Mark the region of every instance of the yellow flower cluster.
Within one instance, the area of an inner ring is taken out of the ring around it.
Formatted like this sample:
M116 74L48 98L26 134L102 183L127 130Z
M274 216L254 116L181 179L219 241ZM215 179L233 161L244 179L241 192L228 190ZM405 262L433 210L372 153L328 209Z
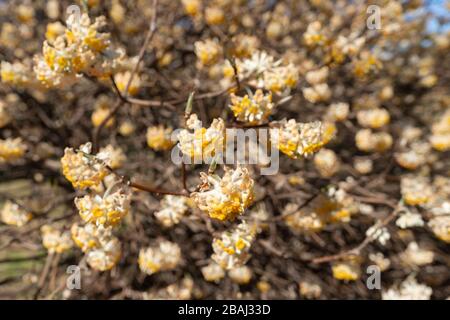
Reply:
M358 123L362 126L374 129L377 129L382 127L389 123L390 119L390 113L385 109L381 108L372 109L362 110L358 111L357 116Z
M187 121L187 125L188 129L184 129L179 132L178 137L179 142L178 145L183 154L195 160L195 164L199 161L207 162L206 159L211 159L216 155L222 152L224 147L225 126L224 122L221 118L217 119L214 119L210 127L206 129L207 128L202 127L201 122L195 114L192 114Z
M113 192L107 191L103 196L97 195L92 195L88 194L81 198L75 198L75 204L81 217L86 223L95 223L96 225L111 226L117 225L129 212L131 199L131 190L125 186L126 187L120 188Z
M184 9L186 13L192 16L195 16L201 12L202 4L202 0L183 0L180 2L182 2Z
M175 143L171 138L172 132L172 127L165 128L161 125L157 126L148 127L146 137L147 141L147 145L152 149L156 151L162 151L171 149Z
M243 122L247 122L251 124L260 124L266 122L271 114L274 107L271 94L264 95L263 90L257 89L254 95L250 96L246 95L243 97L238 97L232 93L230 99L231 97L231 103L230 108L233 112L237 120Z
M76 224L72 225L71 230L72 239L75 243L86 255L86 260L89 266L94 269L100 271L104 271L112 269L118 262L121 256L121 248L119 240L112 235L111 228L103 228L103 226L98 227L93 224L89 223L82 226Z
M79 150L76 151L71 148L66 148L63 156L61 160L62 170L64 175L72 184L76 188L85 189L85 188L97 186L108 173L108 171L104 163L91 154L92 145L91 143L87 143L80 146Z
M445 114L435 123L432 126L431 131L432 129L432 134L430 138L430 141L434 149L442 152L450 150L450 110L447 110Z
M91 121L94 126L95 127L99 127L102 123L109 115L111 111L110 108L112 104L112 99L105 95L100 95L97 99L94 106L94 111L91 116ZM115 121L114 117L112 117L105 123L105 127L107 128L111 127L114 123Z
M252 271L249 267L245 266L237 266L232 268L227 272L230 279L237 284L244 285L249 283L252 277ZM215 262L211 262L211 263L201 269L202 274L206 281L219 283L218 282L225 277L225 271L220 265Z
M309 299L319 299L321 295L322 291L322 289L319 284L313 282L305 281L301 281L299 285L299 292L301 296L306 298Z
M360 78L363 78L367 76L371 73L372 73L376 72L382 68L382 64L380 60L373 54L367 51L362 51L358 60L354 61L354 69L353 71L356 76Z
M184 216L188 209L187 198L178 196L166 195L161 202L161 210L154 212L155 216L160 223L165 227L171 227L179 223L182 217Z
M139 255L138 261L140 269L144 272L149 275L162 271L166 271L174 269L180 263L181 259L181 251L178 245L174 243L167 241L160 241L157 245L140 250Z
M67 26L62 35L52 34L53 31L60 32L54 25L49 28L48 37L57 36L53 41L44 41L42 56L36 56L34 69L37 79L47 87L63 87L72 84L83 74L87 74L94 77L105 78L112 75L123 67L124 51L115 49L111 46L109 34L100 31L106 24L104 16L98 17L92 24L87 14L83 14L80 19L75 14L71 14L67 19L66 24Z
M22 208L16 203L10 202L12 201L7 200L4 204L2 209L0 213L1 221L6 224L15 226L20 227L24 225L33 218L31 213Z
M202 66L210 66L216 63L220 60L223 53L223 50L217 39L207 39L204 41L199 41L195 42L194 46L195 48L195 52Z
M252 269L247 266L243 266L239 267L235 267L228 271L228 275L231 280L236 283L240 285L244 285L249 283L252 277Z
M62 253L72 248L73 244L70 233L69 231L60 230L53 226L49 225L45 225L41 227L42 238L43 240L43 246L47 249L49 253Z
M340 166L340 161L338 157L334 151L330 149L321 149L314 157L314 164L316 168L319 172L322 177L327 178L332 176L339 170Z
M129 71L123 71L125 72L120 72L116 74L115 73L114 79L118 89L124 95L132 95L130 96L136 95L139 91L141 84L141 80L139 76L135 74L133 77L129 86L127 92L125 92L127 85L130 80L132 73Z
M17 160L23 157L27 149L27 145L23 142L21 138L8 138L4 140L0 138L0 163L8 162L12 162Z
M36 79L30 76L32 73L32 66L24 62L15 61L14 63L10 63L3 60L0 65L0 75L3 82L14 86L35 87L39 87L39 84Z
M423 205L429 202L433 194L433 191L428 179L426 177L420 176L406 175L401 178L401 192L403 199L406 204L414 206L417 205Z
M214 262L212 262L207 265L201 268L201 270L202 274L206 281L213 282L218 282L225 277L225 272L223 268L218 264Z
M325 118L327 121L334 122L344 121L347 119L349 112L350 107L348 103L339 102L341 103L334 103L329 106L326 113Z
M283 60L275 60L273 56L264 51L255 50L250 57L235 60L238 76L241 79L246 79L251 86L269 91L278 95L288 95L291 89L295 88L299 79L299 73L297 67L292 64L293 63L283 64ZM229 62L227 60L224 65L224 76L226 77L222 83L223 85L228 86L232 80L234 82L234 70Z
M321 46L325 45L328 41L328 37L325 33L320 22L321 21L314 21L308 25L306 32L303 34L303 38L306 45L312 47L317 46Z
M327 195L320 195L313 200L306 207L299 210L297 204L288 204L282 213L286 216L284 220L289 227L298 232L316 232L320 231L328 224L345 222L345 223L350 221L352 215L356 213L358 208L357 204L351 196L346 193L343 189L330 188L330 189Z
M271 142L282 152L291 158L296 159L300 157L306 157L316 152L320 149L327 143L330 141L334 133L332 130L324 130L323 124L319 121L308 123L297 123L293 118L288 121L284 120L277 123L278 127L270 129Z
M374 132L370 129L361 129L356 133L355 140L357 148L362 151L369 152L383 152L391 148L393 142L393 138L389 133L385 132Z
M437 237L441 240L447 243L450 243L450 219L449 212L447 212L447 215L438 215L434 217L429 221L428 225L436 236Z
M359 264L355 261L351 260L348 261L340 262L333 264L332 269L333 277L338 280L349 281L355 281L360 278L360 273L361 273Z
M306 87L302 89L304 97L311 103L315 103L324 101L328 101L331 96L331 91L326 81L328 77L329 73L329 68L326 66L316 70L308 71L305 77L306 81L312 86L310 87Z
M429 156L429 153L431 148L429 143L419 141L411 144L409 149L405 151L396 153L395 158L398 164L404 168L411 170L414 170L426 163Z
M232 230L223 232L219 238L214 238L213 243L213 249L214 253L211 258L222 267L227 270L242 266L247 262L250 257L249 251L255 235L254 231L247 223L243 222Z
M111 144L110 144L105 147L100 148L99 152L96 156L100 159L104 159L104 163L110 167L110 168L115 169L122 167L122 166L126 160L126 156L121 148L112 146Z
M53 44L56 39L60 36L62 36L65 32L65 26L58 21L56 22L47 24L45 36L47 41L51 44Z
M225 175L221 178L216 175L208 175L201 172L201 179L203 183L199 192L192 192L191 197L198 208L208 213L211 218L217 219L222 221L229 220L234 220L236 216L244 213L245 209L249 207L252 203L254 198L254 181L250 176L249 171L245 168L238 166L235 170L229 169L225 167Z

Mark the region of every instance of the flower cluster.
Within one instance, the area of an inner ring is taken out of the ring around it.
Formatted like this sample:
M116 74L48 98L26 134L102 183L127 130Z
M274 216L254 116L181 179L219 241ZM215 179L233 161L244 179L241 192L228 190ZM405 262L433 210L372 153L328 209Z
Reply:
M71 234L74 242L86 255L86 260L89 266L94 269L100 271L104 271L112 269L118 262L121 256L121 248L119 240L113 236L111 228L105 228L101 226L98 227L92 223L88 223L83 226L79 226L78 224L73 224L71 228Z
M165 128L161 125L157 126L148 127L146 135L147 143L148 147L156 151L162 151L171 149L175 143L171 140L172 131L171 127Z
M72 184L76 188L84 189L90 187L97 186L108 173L108 171L104 163L91 154L92 145L91 143L87 143L81 146L76 151L72 148L66 148L64 151L64 155L61 160L62 170L64 175Z
M432 132L430 139L432 145L436 150L444 152L450 150L450 111L446 111L446 112L438 121L433 124L431 128Z
M214 119L210 127L206 128L202 127L201 122L195 114L192 114L187 121L187 125L188 129L184 129L179 132L178 137L179 142L178 145L183 154L197 161L204 161L208 159L212 159L216 155L222 152L224 147L225 126L224 121L220 118L218 119Z
M160 204L161 204L161 209L155 212L154 214L158 221L165 227L171 227L179 223L182 217L184 216L188 209L187 201L188 200L184 197L168 195L163 198Z
M352 215L358 211L358 207L356 201L342 189L337 189L331 188L327 195L322 194L313 199L306 207L299 209L297 204L291 203L288 204L283 211L284 219L287 225L294 230L300 232L320 232L327 224L340 223L345 223L350 221Z
M223 232L220 237L213 239L213 248L214 254L212 255L212 259L223 268L227 270L244 265L250 257L249 250L254 239L255 233L249 226L247 223L243 222L233 229Z
M322 177L328 178L334 175L338 171L340 167L340 163L339 159L334 151L330 149L321 149L314 157L314 164L316 168L319 172Z
M246 95L243 97L238 97L231 93L231 103L230 108L233 112L237 120L243 122L247 122L251 124L260 124L266 122L271 114L274 107L271 94L265 95L262 90L258 89L254 95L250 96Z
M173 269L180 263L181 259L181 251L178 245L174 243L167 241L160 241L157 245L145 248L140 250L138 260L140 269L144 272L149 275L162 271L165 271Z
M107 192L102 196L88 194L81 198L75 198L75 204L81 217L86 223L95 223L96 225L113 226L118 224L128 213L130 208L131 192L129 188L125 187L120 187L113 191Z
M393 138L389 133L385 132L374 132L370 129L361 129L356 133L355 140L357 148L362 151L369 152L383 152L391 148L393 142Z
M99 30L106 25L105 17L99 17L92 23L88 15L83 13L78 22L78 17L74 14L68 16L66 23L67 26L63 35L57 36L51 45L48 40L44 42L42 56L36 56L34 69L37 79L42 82L45 86L52 87L63 87L74 83L82 74L86 74L100 78L105 78L115 73L119 68L123 62L124 56L123 52L112 47L110 41L110 35Z
M429 180L425 177L420 176L404 175L401 180L401 192L405 203L412 206L417 205L422 205L427 203L430 199L432 195L432 189L429 183Z
M227 272L229 278L234 282L240 285L244 285L249 283L252 277L252 271L250 267L243 265L245 266L239 266L231 268ZM206 281L218 283L222 279L224 278L226 274L224 268L215 262L213 261L206 266L201 269L202 274Z
M335 263L332 265L332 269L333 277L338 280L349 281L354 281L358 280L361 274L360 266L357 260L353 258L348 260Z
M282 152L291 158L296 159L299 157L306 157L316 152L332 139L333 133L330 133L329 130L324 130L323 124L319 121L308 123L297 123L293 118L288 121L284 120L277 123L279 126L275 128L271 128L270 132L271 142Z
M27 149L27 145L23 142L21 138L8 138L4 140L0 138L0 164L6 162L13 162L23 157Z
M62 253L72 248L73 244L70 233L69 231L60 230L54 226L49 225L45 225L41 227L43 246L47 249L49 253Z
M382 299L385 300L429 300L432 294L432 289L424 284L419 284L414 277L409 277L404 281L397 287L393 287L387 290L382 292Z
M329 100L331 96L331 92L327 83L326 83L329 73L329 68L325 66L317 70L313 70L308 72L305 77L307 82L313 87L307 87L303 88L303 95L309 102L314 103L325 101Z
M222 220L234 220L236 216L244 213L245 209L252 204L254 197L253 187L254 183L247 169L239 166L235 170L229 169L225 167L225 175L221 178L216 175L208 175L201 172L201 179L203 183L199 192L192 193L191 197L199 209L207 212L211 218Z
M20 227L24 225L33 218L32 213L19 206L18 204L8 200L4 204L0 213L1 221L6 224L15 226Z

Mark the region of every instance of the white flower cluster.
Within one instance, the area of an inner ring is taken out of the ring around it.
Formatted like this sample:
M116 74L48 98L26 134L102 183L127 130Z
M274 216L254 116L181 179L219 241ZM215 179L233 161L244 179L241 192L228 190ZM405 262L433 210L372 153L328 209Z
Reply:
M184 216L188 209L187 203L187 199L184 197L170 195L166 195L161 202L161 210L154 212L155 216L160 223L165 227L171 227L179 223L182 217Z
M101 226L98 227L91 223L81 226L77 224L73 224L71 230L72 238L75 243L86 255L86 260L89 266L95 270L104 271L112 269L118 262L121 256L121 248L119 240L112 235L112 229Z
M385 300L429 300L432 294L432 288L429 287L423 284L419 284L414 277L410 277L403 281L398 288L393 287L386 291L382 291L382 299Z
M149 275L162 271L173 270L180 263L181 259L181 250L179 246L175 243L167 241L161 241L154 246L149 247L140 250L139 255L138 261L140 269L144 272Z
M222 220L234 220L237 215L241 215L252 203L254 198L254 182L249 173L248 169L240 166L233 170L225 167L225 175L221 178L216 175L201 173L201 179L203 183L199 192L192 193L191 197L199 209L207 212L211 218Z
M247 223L243 222L233 229L222 233L220 237L213 239L213 249L214 253L211 258L224 269L229 270L233 268L242 266L247 262L250 257L249 251L255 236L255 231L251 229Z

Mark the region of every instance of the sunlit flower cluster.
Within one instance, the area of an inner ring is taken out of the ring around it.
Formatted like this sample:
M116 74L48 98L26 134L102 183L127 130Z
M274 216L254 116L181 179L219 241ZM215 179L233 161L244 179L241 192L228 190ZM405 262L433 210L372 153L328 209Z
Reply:
M175 268L180 263L181 259L181 251L178 245L174 243L167 241L161 241L154 246L149 247L140 250L138 260L140 269L144 272L149 275L162 271L167 271Z
M108 173L108 171L104 163L91 154L92 145L90 142L80 146L78 150L74 150L73 148L65 148L64 155L61 160L62 170L64 175L72 184L76 188L84 189L88 187L97 186Z
M332 269L333 277L338 280L347 281L354 281L358 280L361 274L360 266L358 262L354 259L349 259L351 260L338 262L332 265Z
M401 180L401 192L405 203L412 206L419 205L423 205L427 203L431 198L433 192L428 180L426 177L420 176L404 175Z
M369 152L383 152L391 148L393 142L393 138L389 133L385 132L375 132L370 129L361 129L356 133L355 140L357 148L362 151Z
M62 253L72 248L73 246L73 242L71 238L70 231L66 230L62 230L53 226L49 225L45 225L41 227L41 230L43 246L47 249L49 253Z
M323 124L319 121L308 123L297 123L293 118L288 121L284 120L278 123L280 127L271 128L270 132L271 142L282 152L291 158L296 159L299 157L306 157L316 152L332 139L332 135L324 129Z
M310 101L311 103L315 103L323 101L328 101L331 96L331 90L326 82L329 74L329 68L325 66L317 70L313 70L308 72L305 77L306 81L312 86L303 88L303 94L306 100Z
M27 149L27 145L23 142L22 138L18 137L19 138L8 138L4 140L0 138L0 163L16 161L24 156Z
M201 179L203 183L199 192L192 193L191 197L200 210L206 211L211 218L222 220L234 220L236 216L244 213L245 209L252 204L254 197L254 192L253 190L254 182L246 168L239 166L234 170L225 168L225 173L222 178L216 175L201 173Z
M414 277L409 277L404 281L397 287L393 287L387 290L382 292L382 299L385 300L429 300L432 294L432 289L426 285L418 283Z
M214 253L211 258L223 268L227 270L244 265L250 257L249 251L255 235L254 231L244 222L233 229L224 232L218 237L213 239L213 247Z
M264 95L262 90L258 89L252 96L246 95L243 97L239 97L231 93L231 102L230 109L233 111L234 115L238 121L251 123L252 124L259 124L263 123L267 121L272 112L274 106L272 102L272 95L270 94Z
M175 143L171 138L172 132L172 128L168 127L169 128L164 128L164 126L160 125L158 126L153 126L148 128L146 136L147 142L148 147L156 151L162 151L171 149Z
M382 127L389 123L390 119L389 112L385 109L380 108L378 109L372 109L362 110L358 111L357 116L358 123L362 126L374 129L377 129Z
M328 178L332 176L339 170L340 166L340 161L336 154L333 150L329 149L321 149L314 157L314 163L316 168L319 172L322 177Z
M180 222L182 217L185 215L188 209L187 198L178 196L166 195L161 202L161 209L155 212L154 214L158 221L165 227L171 227Z
M4 204L0 212L1 221L6 224L15 226L20 227L24 225L31 220L33 216L31 212L29 212L17 204L11 201L7 200Z
M222 152L224 147L225 126L224 122L221 118L217 119L214 119L210 127L206 128L202 127L201 122L194 113L187 121L187 125L188 129L184 129L179 132L178 137L179 142L178 145L183 154L197 161L204 161L208 159L212 159L216 155Z
M83 197L75 199L75 203L81 217L86 223L94 223L98 225L111 226L117 225L129 212L131 199L131 192L129 188L125 187L118 187L115 191L109 190L102 196L88 194Z
M88 223L83 226L76 224L72 225L71 230L72 238L74 242L86 255L86 260L90 267L96 270L103 271L112 269L118 262L121 256L121 248L119 240L113 236L111 228L98 227L90 223Z
M284 219L287 225L294 231L308 233L321 231L327 224L340 223L346 223L350 221L352 214L356 213L358 208L356 202L342 189L335 189L331 188L327 195L320 195L315 198L305 207L299 209L298 205L290 202L283 210Z
M446 111L446 112L438 121L433 124L431 128L432 132L430 139L430 141L433 147L434 148L439 151L446 151L450 150L450 111Z

